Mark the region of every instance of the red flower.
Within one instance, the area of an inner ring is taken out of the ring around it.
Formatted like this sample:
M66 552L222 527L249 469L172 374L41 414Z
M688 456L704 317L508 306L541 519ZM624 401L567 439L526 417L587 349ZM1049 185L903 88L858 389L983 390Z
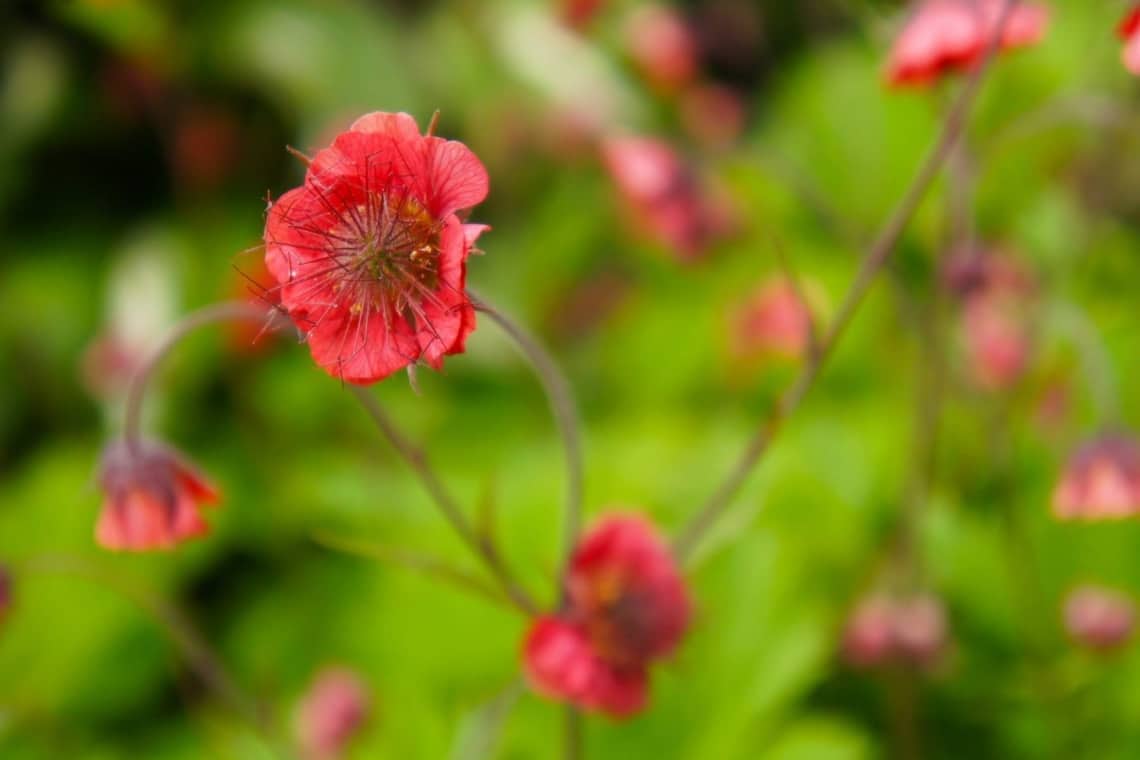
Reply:
M742 358L771 355L790 358L800 358L807 349L811 335L812 319L810 308L803 301L793 284L783 278L765 282L744 304L734 311L732 317L731 336L733 353Z
M1140 512L1140 446L1132 437L1119 434L1108 434L1086 443L1070 459L1052 497L1053 510L1056 518L1093 520L1129 517Z
M296 728L301 755L306 760L334 760L342 756L350 740L360 729L368 715L370 702L367 689L354 672L342 668L327 668L318 674L298 708Z
M488 192L488 178L482 163L461 143L421 134L410 115L375 112L362 117L311 160L303 185L284 194L270 209L265 230L266 264L280 287L281 304L305 336L315 361L331 375L356 384L371 384L421 359L438 370L446 355L463 352L466 337L475 327L475 315L465 288L467 257L485 225L462 224L456 212L480 203Z
M691 610L687 593L669 548L646 520L638 516L620 515L603 518L583 539L573 555L567 585L568 607L562 614L538 618L529 630L524 647L524 666L532 687L543 695L617 717L625 717L640 711L646 703L649 665L668 656L676 649L688 626Z
M1119 26L1118 31L1119 37L1126 42L1122 52L1122 60L1128 71L1140 76L1140 5L1131 9Z
M932 595L926 593L908 596L873 595L860 602L851 616L843 633L842 652L844 659L856 668L872 667L892 662L911 665L928 666L937 661L947 645L947 627L945 611L941 601Z
M996 33L1004 5L1004 0L926 0L913 13L892 48L887 69L887 80L893 86L928 86L945 74L971 69L980 62ZM1040 41L1048 25L1049 13L1045 6L1029 3L1018 3L1010 13L1001 32L1000 48L1006 50L1032 45Z
M644 77L657 89L670 93L679 90L693 80L697 72L697 43L687 21L675 10L665 6L651 4L639 7L632 12L626 26L626 43L633 62Z
M1078 643L1096 650L1106 650L1118 647L1127 642L1133 631L1136 611L1133 601L1124 594L1092 586L1084 586L1073 590L1066 599L1063 612L1065 627L1070 636Z
M624 137L606 139L602 145L603 159L619 190L626 200L639 224L660 242L678 253L683 260L698 258L714 239L724 233L728 225L726 214L710 202L696 174L667 142L650 138Z
M99 469L99 483L105 497L96 532L98 543L112 550L142 551L171 548L182 541L208 533L208 527L200 513L203 507L218 503L220 496L216 489L191 465L176 452L161 444L148 441L141 442L137 451L133 451L121 440L111 444L104 453Z

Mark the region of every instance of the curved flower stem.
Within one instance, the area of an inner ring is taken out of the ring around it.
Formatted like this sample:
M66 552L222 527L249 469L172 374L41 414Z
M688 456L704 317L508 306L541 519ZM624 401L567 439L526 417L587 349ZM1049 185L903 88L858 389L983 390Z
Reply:
M356 396L379 430L401 457L413 470L445 519L471 551L482 561L505 592L513 605L529 617L538 613L538 607L528 594L514 579L502 556L493 542L480 536L459 505L442 483L429 462L425 452L405 437L372 394L361 386L349 385L350 390Z
M1052 318L1057 331L1068 334L1075 345L1080 358L1081 369L1085 376L1095 409L1099 425L1104 426L1118 423L1120 413L1120 398L1119 385L1112 358L1102 333L1086 312L1074 303L1059 301L1053 305Z
M170 351L188 335L200 328L220 322L244 320L253 321L264 320L271 325L276 315L270 307L242 301L231 301L209 305L191 313L173 326L159 344L133 374L128 389L124 425L124 438L131 454L139 454L141 438L141 410L149 384L158 366Z
M564 760L581 760L584 753L583 747L584 737L584 717L581 711L572 705L568 705L565 709Z
M547 396L551 411L559 428L565 454L567 471L565 527L563 558L563 571L560 575L560 605L565 603L565 575L581 529L583 466L579 418L569 383L549 353L522 327L480 298L472 297L472 307L490 318L514 341L531 365Z
M60 554L53 554L34 557L19 564L20 569L31 572L70 575L95 582L117 592L140 608L160 626L181 654L187 664L204 685L230 706L264 735L270 733L266 716L255 700L242 691L217 654L205 639L193 626L180 609L127 578L85 558Z
M959 140L1000 40L1000 35L1017 0L1005 0L994 36L981 63L975 70L949 113L938 138L922 163L910 185L863 259L853 282L829 327L820 340L818 353L806 361L798 377L779 400L768 418L756 432L724 480L679 534L674 543L675 554L682 562L690 555L704 535L719 519L779 431L783 422L800 404L814 383L877 276L887 263L904 230Z

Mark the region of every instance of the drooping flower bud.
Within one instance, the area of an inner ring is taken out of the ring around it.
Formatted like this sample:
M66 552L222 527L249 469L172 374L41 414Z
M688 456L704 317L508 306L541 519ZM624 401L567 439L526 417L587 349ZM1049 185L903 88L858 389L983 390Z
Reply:
M1133 437L1120 433L1108 433L1100 436L1084 444L1071 456L1053 492L1052 504L1055 517L1065 520L1097 520L1130 517L1140 512L1140 445Z
M303 760L337 760L345 755L349 743L358 733L369 715L370 703L368 691L362 680L353 671L333 666L318 673L299 706L296 721L297 740Z
M858 603L847 622L843 635L841 649L842 656L847 663L857 668L871 668L889 664L926 667L936 664L948 646L948 628L944 606L933 594L895 595L877 592Z
M1125 594L1094 586L1083 586L1073 590L1065 600L1063 614L1066 630L1075 642L1092 649L1102 651L1120 647L1130 639L1134 627L1136 610L1133 601Z

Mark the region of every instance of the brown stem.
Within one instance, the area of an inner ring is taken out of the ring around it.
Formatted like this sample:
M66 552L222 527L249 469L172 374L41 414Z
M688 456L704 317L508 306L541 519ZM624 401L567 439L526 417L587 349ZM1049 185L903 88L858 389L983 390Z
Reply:
M704 535L717 521L768 448L787 416L798 407L814 383L877 276L888 261L903 232L960 138L998 44L1007 19L1017 0L1005 0L995 33L983 59L970 78L947 117L940 134L908 188L862 261L852 284L828 329L820 341L818 355L808 358L796 380L779 400L769 417L759 428L721 484L678 535L673 547L679 559L683 560L689 556Z
M584 716L575 706L567 705L565 711L564 751L563 754L564 760L581 760L584 753Z
M159 344L133 374L128 389L124 425L124 438L131 454L139 454L141 439L141 411L149 384L162 360L188 335L200 328L220 322L243 320L256 321L265 320L271 323L275 314L268 306L238 301L209 305L191 313L173 326Z
M460 538L484 564L515 606L527 616L537 615L538 607L525 590L517 584L494 543L481 538L459 505L442 483L432 467L425 452L405 437L372 394L363 387L351 385L350 389L360 402L379 430L419 478L423 486L446 520Z
M472 297L474 309L485 314L511 338L528 360L545 391L551 411L557 423L562 440L567 470L565 526L564 531L563 570L559 579L561 603L565 603L565 576L581 530L583 466L579 418L569 383L549 353L524 329L485 301Z

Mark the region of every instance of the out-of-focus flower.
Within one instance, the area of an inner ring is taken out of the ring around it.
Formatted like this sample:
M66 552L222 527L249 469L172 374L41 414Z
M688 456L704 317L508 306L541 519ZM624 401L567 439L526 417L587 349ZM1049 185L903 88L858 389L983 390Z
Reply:
M672 655L688 627L691 611L687 591L668 546L645 519L630 514L605 517L586 534L573 554L567 585L568 609L561 614L537 618L527 635L523 650L524 667L529 681L537 693L618 718L639 712L646 704L650 664Z
M892 663L924 667L934 665L946 649L948 642L948 629L944 607L938 598L928 593L900 596L877 593L860 601L852 613L844 630L841 649L844 660L855 667L866 668Z
M299 747L304 760L336 760L344 756L348 744L359 731L368 717L370 709L369 693L363 681L352 671L338 667L329 667L318 673L299 706L296 719L296 732Z
M206 191L216 188L232 169L240 151L240 126L232 115L220 108L197 104L184 110L174 124L170 147L172 170L177 184L181 187L197 191Z
M1121 433L1108 433L1089 441L1078 449L1069 460L1052 496L1053 512L1058 519L1095 520L1129 517L1140 512L1140 445L1132 436Z
M1094 586L1081 586L1070 592L1064 603L1063 616L1066 630L1075 642L1092 649L1101 651L1113 649L1127 643L1133 632L1136 610L1133 601L1125 594Z
M1131 9L1119 25L1118 34L1125 43L1122 53L1122 61L1127 70L1133 74L1140 75L1140 5Z
M730 348L735 357L745 359L770 356L793 359L802 357L808 348L812 326L812 312L793 284L782 277L766 282L740 306L733 310L730 319Z
M593 20L605 4L605 0L560 0L560 16L565 23L572 28L580 30L585 29Z
M304 335L316 363L333 376L358 385L372 384L419 360L439 370L446 355L463 352L467 335L475 328L475 313L466 291L466 260L485 225L463 224L456 213L482 202L488 191L488 175L478 158L462 143L421 134L412 116L377 112L363 116L312 159L303 185L284 194L270 208L265 231L266 265L280 286L281 304Z
M117 439L106 448L99 467L98 480L104 495L103 509L96 528L96 538L101 545L112 550L143 551L172 548L183 541L206 534L210 530L200 514L203 508L218 503L220 494L182 455L163 444L151 441L140 441L137 450L132 450L124 440Z
M726 86L713 84L698 84L686 89L679 103L681 121L687 132L699 143L710 148L723 148L732 144L739 138L743 130L745 118L745 109L740 95L734 90Z
M716 238L724 235L731 224L728 212L712 200L695 173L669 144L661 140L641 137L622 137L605 139L602 145L603 159L620 192L629 207L636 222L658 241L667 246L683 260L697 259Z
M654 88L667 93L675 93L693 81L697 72L697 46L688 23L678 11L670 7L656 4L646 4L634 9L627 20L625 32L627 49L632 60L639 71Z
M888 82L893 86L928 86L946 74L971 69L979 63L996 35L1005 4L1004 0L926 0L918 5L896 40L891 52L886 73ZM1019 2L1012 8L1000 33L1000 49L1007 50L1033 45L1041 40L1048 26L1049 14L1047 7L1035 3Z

